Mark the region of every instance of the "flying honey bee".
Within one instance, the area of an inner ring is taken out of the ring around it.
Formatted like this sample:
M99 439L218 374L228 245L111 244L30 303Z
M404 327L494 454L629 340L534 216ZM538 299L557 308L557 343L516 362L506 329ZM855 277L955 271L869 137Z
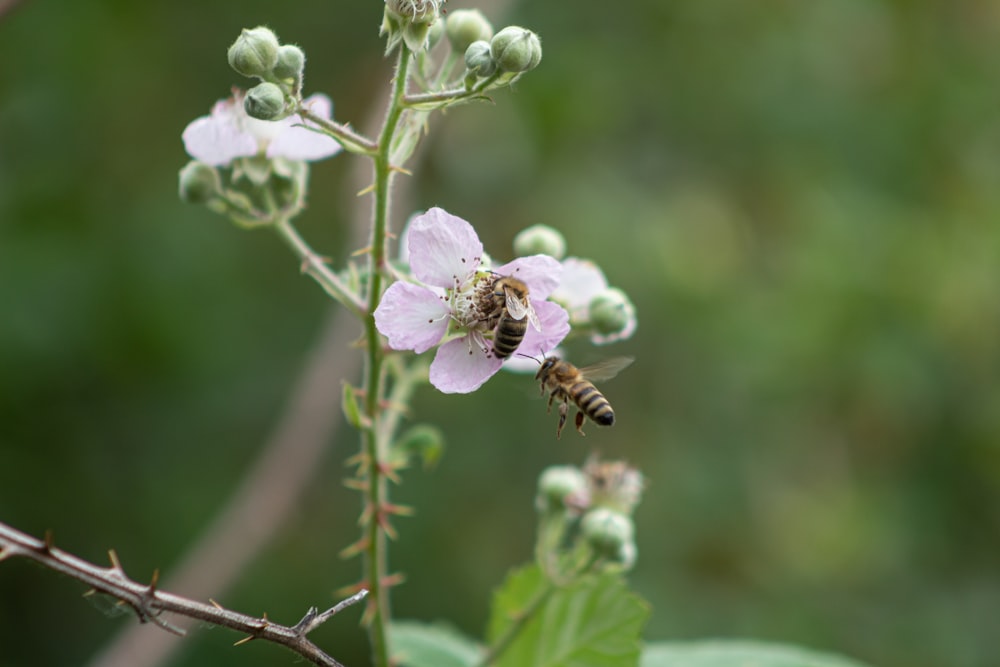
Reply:
M578 409L575 419L576 430L584 436L582 428L585 415L597 424L603 426L612 426L615 420L614 412L609 402L594 385L592 380L609 380L633 361L632 357L615 357L581 369L566 361L555 357L544 358L536 377L540 382L542 395L549 389L548 409L550 412L553 400L561 401L559 408L559 420L556 438L560 437L568 415L569 402L573 401Z
M538 331L541 327L538 318L530 302L528 286L521 280L508 276L500 276L493 285L492 299L494 306L493 317L496 321L493 342L493 353L497 358L506 359L514 353L524 338L529 321Z

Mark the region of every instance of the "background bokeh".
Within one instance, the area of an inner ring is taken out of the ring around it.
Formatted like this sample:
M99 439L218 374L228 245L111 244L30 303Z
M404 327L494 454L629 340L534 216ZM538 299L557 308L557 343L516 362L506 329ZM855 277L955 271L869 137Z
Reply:
M515 3L494 23L527 25L543 36L543 65L491 105L458 108L435 120L402 209L440 205L476 224L490 254L506 258L515 232L540 221L564 230L573 254L594 259L636 303L641 323L634 340L604 350L575 345L572 358L585 363L612 354L633 354L639 362L603 388L619 414L615 429L554 438L555 423L528 377L502 374L470 397L421 391L412 414L443 429L449 448L435 471L410 471L394 497L419 508L416 518L402 520L391 563L409 578L393 595L398 617L448 620L472 636L482 633L491 590L510 567L531 558L534 480L547 464L579 463L591 450L631 460L650 480L638 517L639 561L630 581L653 605L648 638L752 637L844 653L881 667L984 667L995 662L1000 586L1000 8L985 0L910 3L862 0L771 2L638 0L607 6L594 2ZM186 161L179 132L242 80L226 66L225 49L242 28L266 23L308 53L307 89L332 95L338 119L371 130L390 71L377 34L381 2L156 2L27 0L0 16L0 520L37 535L52 528L58 545L98 563L112 546L135 577L172 567L225 501L270 434L331 306L272 234L246 232L176 197L176 172ZM342 430L295 511L222 604L289 623L357 578L359 564L336 556L356 536L357 498L340 485L356 438ZM81 585L17 559L0 564L0 666L80 666L134 618L112 617L81 599ZM302 231L320 251L340 262L350 253L347 226L355 206L349 156L318 164ZM289 665L292 655L259 643L232 649L232 632L197 629L171 665ZM317 641L348 666L368 663L364 636L351 613L317 632Z

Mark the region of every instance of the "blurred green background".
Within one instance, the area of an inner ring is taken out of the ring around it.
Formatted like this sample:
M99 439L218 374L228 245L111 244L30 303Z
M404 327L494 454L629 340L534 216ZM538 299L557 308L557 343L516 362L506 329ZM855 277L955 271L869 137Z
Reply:
M414 416L441 426L450 447L436 471L410 471L394 497L419 508L416 518L402 520L391 563L409 578L393 595L399 618L448 619L467 634L481 635L491 590L511 566L531 558L534 480L546 465L580 462L593 449L640 466L650 483L638 516L639 561L630 581L654 605L646 636L653 639L729 636L788 642L847 654L881 667L983 667L995 663L1000 580L1000 8L987 0L940 3L849 0L774 2L636 0L609 7L595 2L515 4L493 22L530 26L543 37L544 63L492 106L463 107L435 118L406 206L442 206L474 223L492 256L506 258L515 232L540 221L564 230L573 254L594 259L636 302L640 325L634 340L605 349L572 348L580 363L615 354L633 354L639 362L603 388L619 414L615 428L554 439L555 422L527 376L500 375L471 396L444 396L428 388L415 401ZM57 545L96 562L113 546L133 576L171 568L226 499L270 434L330 306L272 234L242 232L209 211L177 201L176 172L186 161L179 133L242 79L227 68L224 51L242 28L264 23L308 53L307 90L332 95L338 119L367 130L391 72L378 36L381 2L83 2L26 0L0 17L0 519L37 536L52 528ZM290 624L359 576L359 563L336 556L356 536L357 498L340 486L355 437L343 430L293 515L222 604ZM0 564L0 666L81 666L134 617L109 618L79 597L82 586L19 559ZM355 206L349 156L315 166L311 202L300 227L317 249L340 262L351 252L346 225ZM171 665L289 665L295 657L269 645L231 646L237 635L197 629ZM325 625L315 639L348 666L368 664L356 611Z

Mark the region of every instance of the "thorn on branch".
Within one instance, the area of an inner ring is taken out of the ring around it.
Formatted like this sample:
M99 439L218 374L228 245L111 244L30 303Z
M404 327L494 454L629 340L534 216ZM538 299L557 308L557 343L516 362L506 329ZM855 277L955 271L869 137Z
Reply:
M45 531L44 537L42 549L41 549L43 553L50 553L54 547L54 537L53 532L50 528Z
M125 578L125 575L116 551L114 549L110 549L108 552L110 563L111 561L111 570L118 576Z

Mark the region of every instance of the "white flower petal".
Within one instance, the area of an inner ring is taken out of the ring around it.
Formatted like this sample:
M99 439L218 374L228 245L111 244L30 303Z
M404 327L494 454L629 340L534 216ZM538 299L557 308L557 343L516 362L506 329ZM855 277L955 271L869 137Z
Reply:
M535 255L518 258L492 270L501 275L515 277L525 282L529 287L531 299L539 301L548 297L560 284L563 272L562 265L552 257L545 255Z
M305 127L310 125L297 114L271 125L277 125L280 129L276 136L272 138L266 153L269 158L282 157L292 160L314 161L330 157L341 151L341 145L329 136ZM316 94L305 100L304 104L315 114L329 120L332 109L332 103L326 95Z
M432 208L422 215L414 218L409 226L408 237L409 257L413 275L422 282L444 288L454 288L467 282L479 266L483 252L483 247L475 231L469 223L438 208Z
M444 393L469 393L477 389L499 370L503 362L492 356L487 356L480 346L473 342L470 336L450 341L439 348L430 367L429 377L431 384Z
M388 288L374 314L376 326L380 332L387 337L391 348L399 350L408 349L420 353L427 351L441 340L447 331L450 312L448 305L436 294L425 287L403 282L396 282Z
M226 166L236 158L254 156L258 151L258 144L253 136L241 129L230 112L220 109L220 104L217 104L211 116L203 116L196 119L187 126L182 134L185 149L190 156L211 166Z
M562 261L563 270L562 280L558 288L551 294L551 298L565 305L571 310L585 308L596 295L608 288L607 280L599 267L591 261L574 257L569 257Z

